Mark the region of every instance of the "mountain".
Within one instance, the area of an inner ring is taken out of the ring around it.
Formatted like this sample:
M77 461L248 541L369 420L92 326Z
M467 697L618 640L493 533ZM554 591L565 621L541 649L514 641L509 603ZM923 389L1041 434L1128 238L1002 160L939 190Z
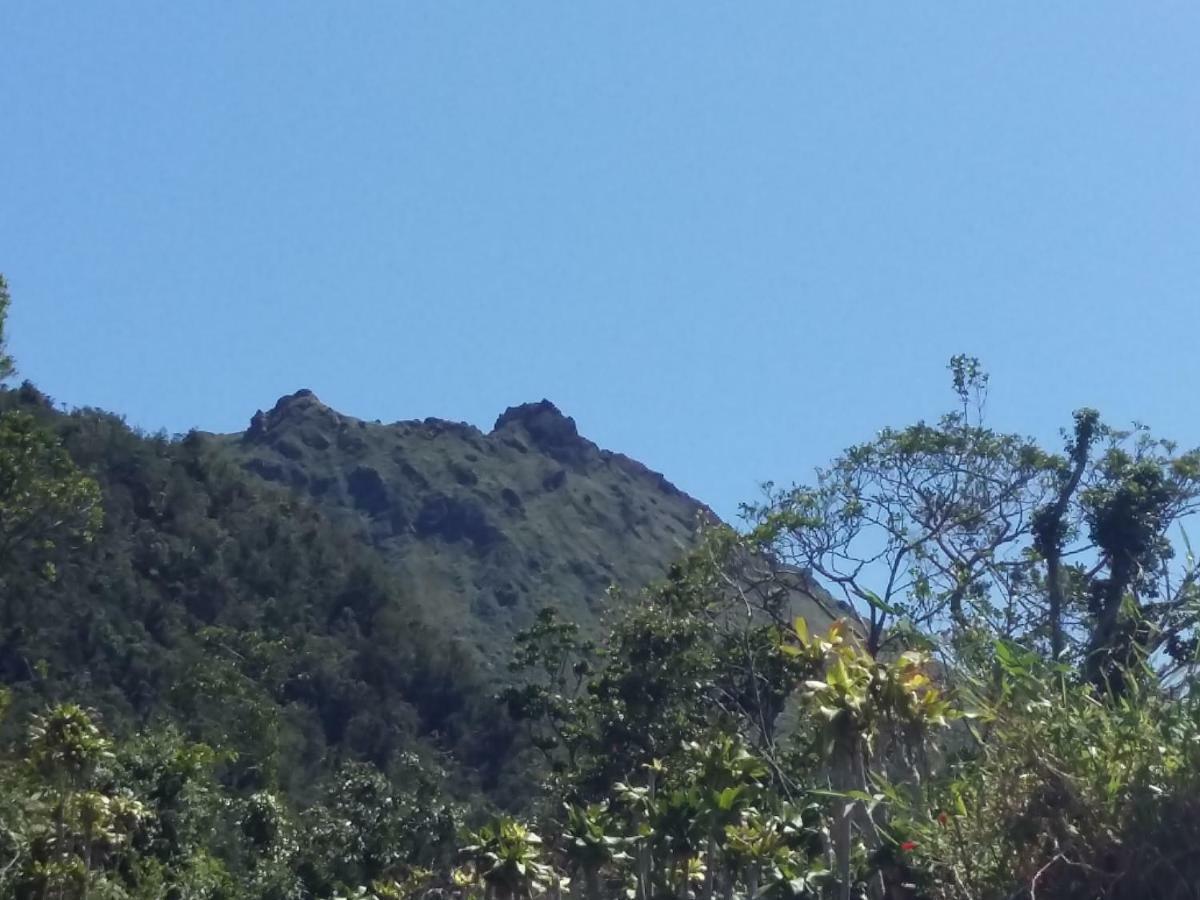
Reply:
M386 561L408 596L417 597L455 634L464 637L483 658L495 664L507 658L512 635L530 624L538 610L548 605L588 629L598 626L610 584L631 593L662 576L670 563L693 545L698 523L716 518L706 506L674 487L666 478L624 455L601 449L579 434L575 421L547 400L510 407L498 417L490 433L466 424L430 419L382 424L363 421L332 410L307 389L280 399L270 411L255 414L246 432L217 439L248 472L305 496L336 521L351 528Z
M58 550L52 579L37 566L12 559L0 576L0 684L11 688L14 710L0 725L11 737L29 713L66 698L96 708L107 728L126 735L163 725L230 752L224 778L245 789L279 783L298 804L345 759L367 760L389 774L415 755L463 793L512 803L536 769L522 754L522 736L493 696L506 678L513 637L546 604L597 632L612 582L632 593L659 577L693 541L697 523L713 513L643 465L582 438L572 420L547 401L506 409L490 433L438 419L381 426L338 414L305 390L282 399L240 435L190 434L176 440L136 432L115 415L93 409L62 413L31 385L0 392L0 411L32 415L99 486L105 521L92 541Z

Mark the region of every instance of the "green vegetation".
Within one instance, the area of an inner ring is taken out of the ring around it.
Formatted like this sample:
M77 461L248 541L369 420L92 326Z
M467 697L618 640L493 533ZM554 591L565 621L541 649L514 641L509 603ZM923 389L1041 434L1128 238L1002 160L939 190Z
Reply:
M475 786L497 787L513 728L494 712L490 685L471 653L431 622L420 604L409 601L376 555L300 500L255 480L198 434L176 442L136 435L115 417L87 410L63 417L27 385L3 398L11 408L0 419L0 473L14 473L32 486L9 491L39 512L5 519L4 534L21 525L22 541L10 541L0 608L0 672L11 687L16 718L64 699L85 701L102 712L106 725L123 734L159 722L177 722L187 735L237 755L224 765L233 781L247 788L279 784L298 797L339 758L368 760L386 771L406 752L416 752L437 768L465 763ZM79 519L76 540L49 540ZM91 477L61 471L69 458ZM96 514L95 498L103 497L103 525ZM21 440L4 440L18 428Z
M1141 430L1113 431L1090 409L1078 413L1059 453L985 425L986 378L974 359L951 361L957 406L935 423L886 430L822 468L814 484L768 490L735 531L631 461L595 449L548 403L508 411L491 434L438 422L372 426L342 417L302 392L257 418L245 436L146 437L96 410L61 414L29 383L0 397L0 896L37 900L367 898L738 900L821 898L1190 898L1200 877L1200 701L1195 690L1200 577L1182 526L1200 501L1200 458ZM0 282L0 350L8 298Z

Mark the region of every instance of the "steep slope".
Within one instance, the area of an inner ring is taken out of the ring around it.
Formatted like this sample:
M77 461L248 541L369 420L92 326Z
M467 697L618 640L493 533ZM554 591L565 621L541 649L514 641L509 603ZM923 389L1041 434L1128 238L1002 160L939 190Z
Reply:
M510 635L529 624L537 610L548 604L588 628L598 624L609 584L633 591L662 576L670 562L693 544L696 525L711 512L662 477L629 457L603 450L579 435L575 422L547 400L506 409L489 434L471 426L434 419L383 424L365 422L333 411L308 390L282 398L271 411L257 413L246 433L221 439L250 472L308 495L323 509L358 528L387 559L406 590L494 663L507 658Z

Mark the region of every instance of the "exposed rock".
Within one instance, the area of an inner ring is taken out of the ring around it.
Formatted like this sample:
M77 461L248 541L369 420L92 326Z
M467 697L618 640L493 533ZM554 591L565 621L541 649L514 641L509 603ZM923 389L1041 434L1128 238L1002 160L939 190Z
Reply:
M394 501L389 515L392 533L395 535L406 533L410 528L411 524L401 505Z
M515 606L519 599L520 593L517 588L510 583L506 583L495 588L493 592L496 602L499 606L508 608Z
M482 506L474 500L441 494L437 494L425 499L414 523L414 529L419 537L438 537L450 543L466 539L482 550L488 549L499 541L503 535L489 522Z
M286 469L281 463L268 461L260 459L252 459L245 463L244 468L249 471L268 481L277 482L284 482L286 478Z
M302 441L309 447L319 451L327 450L332 444L330 440L322 431L314 429L307 429L301 435Z
M273 426L283 419L300 415L309 410L316 409L327 409L310 389L301 389L292 394L281 397L269 414L269 423Z
M453 461L446 465L452 476L458 484L465 486L473 486L478 483L478 475L469 467Z
M513 489L505 487L501 490L500 495L507 507L512 511L523 511L523 504L521 498Z
M417 487L422 489L426 489L430 487L429 481L417 470L409 462L400 462L400 472Z
M301 447L286 438L276 441L274 445L276 450L285 457L291 460L297 460L301 459L303 455L303 451Z
M314 498L319 498L325 495L337 482L334 478L327 476L320 476L310 480L309 487L309 492Z
M561 462L579 465L599 455L597 446L580 436L574 419L564 415L551 401L543 399L539 402L510 407L497 418L493 432L520 427L526 432L535 447Z
M243 440L247 442L252 442L261 439L266 433L268 422L266 413L259 408L251 419L250 425L243 436Z
M338 438L337 443L338 449L349 454L357 456L365 452L367 448L367 442L358 434L347 430L343 430L338 432Z
M389 509L390 501L388 490L378 471L371 467L359 466L347 478L347 488L356 508L372 516L381 515Z
M303 389L292 394L281 397L269 412L258 410L252 418L248 429L243 436L243 442L253 443L267 440L285 423L305 423L307 427L301 437L307 444L308 434L327 426L334 426L340 417L322 403L311 390Z

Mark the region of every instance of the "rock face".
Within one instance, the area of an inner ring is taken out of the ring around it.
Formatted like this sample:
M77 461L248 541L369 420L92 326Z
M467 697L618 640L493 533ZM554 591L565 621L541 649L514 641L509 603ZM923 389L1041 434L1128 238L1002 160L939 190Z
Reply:
M315 503L358 528L377 547L408 588L445 614L461 636L498 664L513 632L529 625L539 608L552 604L586 628L597 624L609 583L631 592L662 576L670 563L692 544L698 521L713 514L658 473L623 455L603 450L580 434L575 421L547 399L505 409L488 434L468 424L432 419L378 425L343 415L323 404L311 391L303 390L282 398L268 411L255 413L245 433L222 438L248 471L308 496Z
M487 512L478 500L438 494L428 498L424 503L414 523L414 532L420 538L436 538L448 543L469 542L479 552L485 552L503 539L503 535L490 523Z
M498 417L493 429L493 434L507 430L522 430L528 437L531 445L557 461L572 465L582 465L599 454L596 444L580 437L574 419L565 415L550 401L544 399L539 402L510 407Z
M379 516L389 511L391 503L387 487L378 471L368 466L359 466L352 471L346 480L346 486L355 508L371 516Z

